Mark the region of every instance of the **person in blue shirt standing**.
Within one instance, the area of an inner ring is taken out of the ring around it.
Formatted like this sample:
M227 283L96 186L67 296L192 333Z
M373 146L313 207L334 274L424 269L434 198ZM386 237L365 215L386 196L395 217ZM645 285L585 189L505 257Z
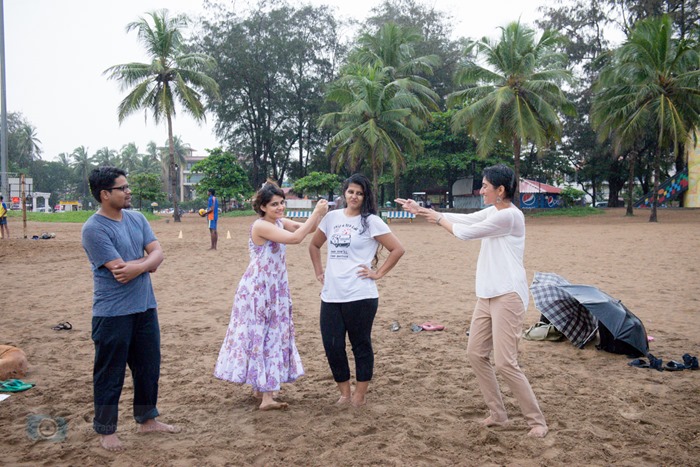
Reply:
M218 211L218 200L215 194L215 190L209 187L208 192L209 196L207 210L205 214L208 220L208 226L210 231L211 239L211 250L216 250L217 248L218 235L217 231Z
M150 276L160 265L164 258L162 249L148 222L142 214L131 210L131 194L124 170L114 167L99 167L91 172L89 179L91 193L100 204L100 209L86 221L82 229L82 244L87 254L93 274L92 338L95 348L93 375L94 405L95 410L93 428L100 436L100 445L111 452L125 449L117 436L118 405L124 381L126 366L130 367L134 388L133 413L141 433L156 431L174 433L180 429L155 420L159 413L156 407L161 358L160 349L160 333L157 312L157 305Z
M0 238L5 238L10 239L9 228L7 222L7 206L4 201L4 197L0 194Z

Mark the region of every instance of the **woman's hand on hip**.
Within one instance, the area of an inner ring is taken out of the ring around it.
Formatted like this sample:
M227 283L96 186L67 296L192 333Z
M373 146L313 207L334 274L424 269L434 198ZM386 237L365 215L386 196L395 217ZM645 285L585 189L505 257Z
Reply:
M380 279L383 276L381 276L374 270L364 265L360 265L359 270L357 274L358 277L371 279L374 280Z

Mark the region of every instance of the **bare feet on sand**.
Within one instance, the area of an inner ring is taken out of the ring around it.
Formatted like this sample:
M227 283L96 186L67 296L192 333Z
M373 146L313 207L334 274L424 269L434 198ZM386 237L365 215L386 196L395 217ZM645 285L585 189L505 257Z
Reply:
M274 410L287 410L288 408L288 404L283 402L278 402L273 400L272 402L264 402L259 406L259 410L267 411Z
M498 421L493 418L490 416L480 422L481 425L485 427L501 426L505 426L509 424L509 422L507 419L503 421Z
M357 396L357 394L354 394L351 401L351 405L355 408L360 408L366 405L366 399L364 395L360 396Z
M536 426L531 429L528 434L529 437L540 438L544 438L547 434L549 429L545 426Z
M150 419L145 422L139 425L139 432L142 433L158 432L173 433L178 433L182 430L180 428L175 426L166 424L156 420L157 419Z
M125 449L121 442L115 433L108 435L100 435L100 443L101 447L109 451L115 452L122 451Z
M336 401L335 405L340 406L345 406L350 404L351 402L351 396L347 396L341 395L337 402Z

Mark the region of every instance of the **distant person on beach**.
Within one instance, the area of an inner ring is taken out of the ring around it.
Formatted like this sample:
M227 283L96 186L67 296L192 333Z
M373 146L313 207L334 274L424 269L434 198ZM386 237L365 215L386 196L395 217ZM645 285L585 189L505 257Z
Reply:
M260 217L251 225L249 242L250 262L236 290L230 321L215 367L214 376L227 381L251 385L255 397L261 400L259 410L272 410L287 409L287 404L273 399L283 383L292 382L304 374L301 360L296 345L286 261L286 244L298 244L309 234L315 230L328 209L327 200L320 200L306 222L301 223L285 218L285 193L276 183L268 182L256 193L252 206Z
M210 188L208 191L208 205L205 214L207 218L209 231L210 231L211 243L210 250L216 250L217 248L218 237L217 226L219 210L218 199L215 195L215 189Z
M101 205L98 211L87 220L82 229L82 243L92 268L94 287L92 315L92 338L95 348L93 380L95 414L92 427L99 434L102 447L111 451L119 451L124 448L116 434L118 417L118 406L127 364L131 371L134 390L133 412L140 432L179 432L178 428L156 421L159 412L156 408L161 359L160 348L160 333L157 312L157 305L150 278L164 259L161 247L145 217L139 212L131 210L131 193L124 170L114 167L100 167L90 172L89 181L91 193Z
M404 253L404 249L400 242L378 215L375 195L372 191L370 182L364 175L355 174L345 180L343 187L344 208L334 210L324 217L310 244L309 249L316 277L323 285L321 295L320 326L324 348L331 371L340 393L339 405L350 404L356 408L366 404L366 394L373 375L374 357L371 339L372 325L378 309L378 292L376 281L386 275L397 263ZM349 338L355 359L357 381L354 394L351 390L350 372L346 350L346 334ZM384 247L390 253L382 265L377 268L379 247ZM321 246L328 241L325 273L321 259Z
M540 438L546 436L548 429L533 390L518 364L518 344L529 299L528 283L523 263L525 240L525 225L523 213L512 204L516 183L514 171L502 164L485 168L481 192L485 204L492 206L471 214L458 214L442 213L419 206L414 200L395 199L409 212L423 216L430 222L437 224L458 238L465 240L481 239L481 247L477 264L476 279L477 303L473 312L467 349L467 355L490 413L488 417L480 423L484 426L501 426L507 424L508 418L494 370L490 362L490 353L494 354L495 367L512 391L530 428L529 436Z
M0 238L6 239L10 239L9 229L7 219L7 206L2 195L0 195Z

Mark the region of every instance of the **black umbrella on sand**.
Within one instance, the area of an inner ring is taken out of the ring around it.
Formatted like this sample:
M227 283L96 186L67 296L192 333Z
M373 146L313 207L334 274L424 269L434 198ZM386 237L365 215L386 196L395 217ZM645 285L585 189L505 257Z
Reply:
M571 341L575 346L582 348L594 337L598 327L597 319L577 300L561 287L572 284L558 274L550 273L536 272L530 288L536 307L546 319Z
M564 285L560 287L574 298L602 323L614 340L624 343L639 351L639 356L648 354L648 340L646 331L641 321L618 300L601 291L595 287L586 285ZM625 353L633 355L633 351L628 351L624 346L620 346L620 350L615 353ZM606 350L603 342L603 331L601 326L601 347Z

